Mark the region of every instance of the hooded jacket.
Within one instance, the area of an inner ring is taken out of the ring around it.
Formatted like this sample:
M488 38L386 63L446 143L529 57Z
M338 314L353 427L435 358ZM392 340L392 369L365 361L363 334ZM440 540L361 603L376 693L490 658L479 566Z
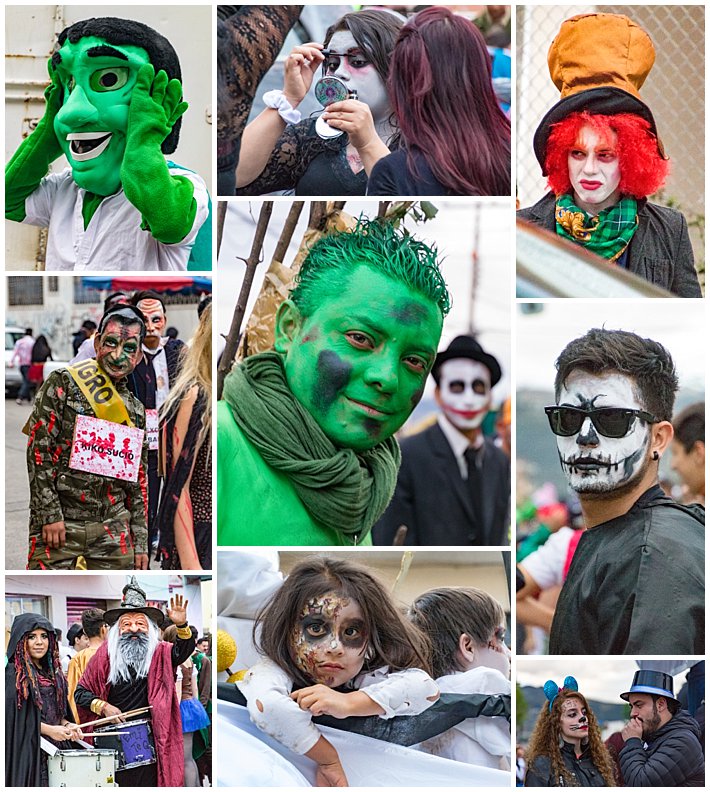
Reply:
M619 755L620 763L625 785L632 787L653 787L704 786L705 781L703 749L700 740L701 733L698 723L686 712L680 711L650 737L645 749L643 739L635 737L627 740Z
M6 693L5 736L5 783L7 787L15 786L32 787L40 785L41 769L40 731L41 713L34 700L31 687L28 699L18 704L14 658L17 647L26 634L36 629L43 629L50 633L55 633L55 627L44 617L33 613L24 613L17 616L12 623L11 633L7 649L7 664L5 670ZM65 715L67 720L74 721L67 704Z
M581 756L577 757L573 746L563 741L561 751L565 767L576 781L576 786L585 787L605 787L606 783L603 777L593 762L588 745L584 746ZM548 756L541 755L536 757L529 767L525 779L525 787L551 787L568 785L562 777L552 778L551 760Z

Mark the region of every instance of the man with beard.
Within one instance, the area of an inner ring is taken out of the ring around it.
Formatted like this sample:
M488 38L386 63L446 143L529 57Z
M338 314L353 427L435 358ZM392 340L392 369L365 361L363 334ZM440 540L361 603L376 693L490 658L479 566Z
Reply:
M181 352L186 348L184 342L164 336L167 320L164 302L155 291L145 290L133 294L130 302L143 314L146 324L146 334L143 344L143 354L128 380L128 388L144 405L146 412L146 429L148 441L148 527L150 548L157 544L159 527L156 522L160 489L160 479L158 473L158 412L167 398L170 386L177 377Z
M127 389L126 379L138 362L145 326L141 312L131 306L116 305L103 314L94 342L95 358L68 365L51 373L37 395L32 413L23 431L28 434L27 461L30 491L30 513L28 569L144 569L148 567L146 518L144 501L147 446L144 439L145 413L143 406Z
M123 600L119 608L106 611L104 618L110 628L107 642L100 647L89 663L77 687L74 697L82 723L112 716L118 724L128 724L137 719L150 718L155 756L155 762L117 771L116 779L119 786L163 786L181 787L184 779L183 744L179 703L175 694L175 669L191 655L195 642L187 622L186 612L188 601L177 595L169 601L168 618L177 626L177 639L173 645L160 640L158 626L163 620L162 611L146 605L146 595L134 578L123 588ZM147 706L151 707L149 716L142 712L131 719L123 714ZM108 747L105 742L111 738L95 739L96 747Z
M375 544L392 545L400 525L407 528L404 545L507 545L510 498L510 459L489 439L484 437L481 427L491 405L491 388L501 379L501 369L495 357L487 353L472 336L455 337L447 349L438 353L431 373L436 383L435 398L441 410L434 425L402 442L402 464L399 472L395 494L387 510L374 529Z
M550 654L704 654L704 507L680 505L665 495L658 484L659 460L674 436L671 421L678 382L672 357L661 344L626 331L594 329L567 345L556 362L555 405L544 408L556 438L560 463L571 488L578 494L586 529L577 547L555 610L550 639Z
M630 691L620 695L631 707L631 717L621 733L625 742L619 757L625 786L636 787L655 787L704 786L704 758L702 745L700 741L701 731L697 721L681 709L680 702L673 696L673 678L664 672L649 670L640 670L635 673Z

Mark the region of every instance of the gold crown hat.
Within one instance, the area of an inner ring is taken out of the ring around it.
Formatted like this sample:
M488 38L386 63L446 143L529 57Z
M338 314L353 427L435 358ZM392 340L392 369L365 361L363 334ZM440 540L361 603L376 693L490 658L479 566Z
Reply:
M650 109L641 99L639 91L655 62L655 50L650 37L640 26L622 14L590 13L577 15L564 21L548 52L548 66L552 80L561 93L559 102L550 109L539 124L533 139L534 152L545 174L546 148L552 125L573 113L587 111L593 114L613 115L627 113L639 115L650 123L651 131L657 140L659 153L663 159L667 158L657 133L656 124Z
M146 593L138 584L135 576L131 576L129 583L122 590L123 597L120 607L108 610L104 614L104 620L107 625L112 626L123 615L127 613L137 612L145 615L159 627L162 623L165 616L160 609L147 605Z

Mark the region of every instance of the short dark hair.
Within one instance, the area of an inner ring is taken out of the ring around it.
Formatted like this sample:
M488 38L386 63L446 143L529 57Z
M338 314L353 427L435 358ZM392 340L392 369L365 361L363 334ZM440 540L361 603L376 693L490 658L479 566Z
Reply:
M100 337L109 321L116 321L122 325L129 326L135 324L140 325L140 339L142 343L145 338L146 332L146 327L143 315L135 306L119 304L112 307L104 313L99 323L97 332Z
M387 665L392 672L412 668L419 668L430 672L430 647L428 638L414 625L406 620L394 604L386 587L363 565L343 559L313 555L296 564L280 587L257 615L254 623L253 640L258 649L276 663L293 678L298 687L314 684L298 666L291 655L291 640L294 627L298 624L304 607L310 600L329 592L336 592L347 598L352 598L360 606L368 632L369 652L365 656L364 670L373 670Z
M620 373L631 378L638 397L643 407L661 421L671 421L675 397L678 388L678 379L673 361L667 349L657 342L624 330L607 330L603 328L595 328L568 344L560 354L556 362L555 397L558 401L561 390L572 372L579 370L598 376L607 373Z
M704 402L698 402L690 405L679 412L673 420L674 435L674 439L681 443L686 453L690 452L696 442L705 443Z
M26 328L25 331L25 335L27 335L31 336L33 333L33 329L31 328Z
M101 633L101 629L105 623L104 618L104 611L97 608L91 608L82 612L81 617L82 628L85 634L88 638L98 637Z
M58 36L58 44L60 48L68 38L71 43L76 43L82 38L93 36L102 38L110 44L121 45L132 45L144 48L156 73L164 69L169 79L175 78L182 81L180 62L177 53L169 40L144 23L133 20L110 17L99 17L79 21L64 29ZM161 146L162 154L172 154L177 147L182 119L178 118ZM58 53L51 57L54 64Z
M478 645L487 645L496 629L505 622L505 614L500 603L484 591L476 588L447 588L429 590L415 599L408 611L408 616L430 639L432 646L432 660L433 674L435 678L460 670L456 661L460 636L465 633Z
M129 301L129 297L127 293L122 291L118 291L110 294L105 298L104 303L104 313L113 305L116 299L120 297L124 297L127 303Z
M656 694L650 694L652 699L655 706L659 698L663 698L666 702L667 708L671 715L674 716L681 711L682 707L680 702L674 699L664 696Z

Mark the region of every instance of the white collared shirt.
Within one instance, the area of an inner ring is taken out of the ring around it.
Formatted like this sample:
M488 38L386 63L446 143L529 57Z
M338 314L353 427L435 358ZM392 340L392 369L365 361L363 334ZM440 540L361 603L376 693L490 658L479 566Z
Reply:
M59 173L51 173L44 177L35 191L26 199L24 223L48 228L46 259L46 271L185 271L198 231L208 217L208 195L205 183L199 175L172 163L169 167L170 174L184 177L193 183L197 210L192 227L181 243L165 244L158 241L146 230L141 229L141 214L128 200L122 190L102 200L85 230L82 208L85 191L76 184L69 168Z
M481 431L478 435L472 446L469 439L450 423L443 413L437 414L437 422L449 444L456 460L463 480L468 480L468 464L464 454L471 446L477 450L481 448L484 444L484 439Z

